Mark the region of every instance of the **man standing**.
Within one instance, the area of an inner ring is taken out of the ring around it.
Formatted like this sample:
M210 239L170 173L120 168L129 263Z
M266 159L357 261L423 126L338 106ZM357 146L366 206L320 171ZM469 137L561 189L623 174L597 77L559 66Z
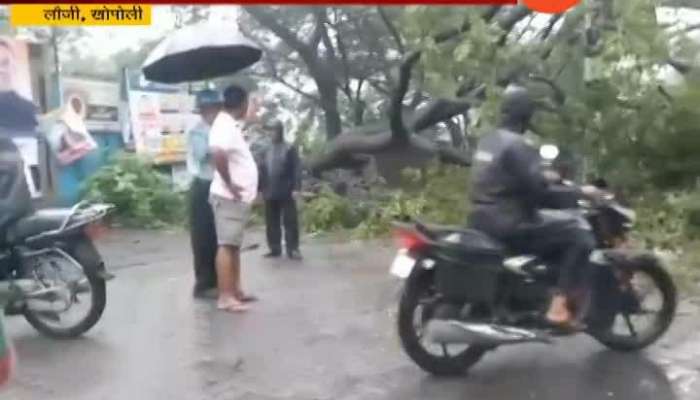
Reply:
M209 134L213 123L223 104L223 99L220 93L214 90L203 90L196 95L196 104L201 117L197 124L187 134L187 167L192 180L190 190L189 206L191 242L194 262L195 282L193 293L196 298L215 298L217 285L215 264L217 249L217 239L212 209L209 203L210 187L213 179L214 173L209 150Z
M284 141L284 128L281 122L275 121L266 127L272 134L271 144L262 154L260 162L260 188L265 201L266 231L269 250L265 257L279 257L281 253L281 230L283 224L286 249L288 257L295 260L303 259L299 250L299 231L296 199L301 183L301 165L297 149Z
M229 312L241 312L249 309L245 302L254 300L253 296L246 296L241 288L240 271L240 249L244 236L244 230L251 214L251 207L257 195L258 183L258 170L248 145L245 141L242 130L248 107L248 96L246 90L232 84L224 92L224 108L217 116L212 126L209 144L213 157L215 173L211 188L210 200L214 213L218 245L216 264L218 287L218 308Z

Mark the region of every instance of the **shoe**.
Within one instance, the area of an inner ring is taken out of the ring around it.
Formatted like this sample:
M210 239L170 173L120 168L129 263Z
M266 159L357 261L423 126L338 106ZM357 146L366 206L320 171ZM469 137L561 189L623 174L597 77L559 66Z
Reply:
M218 296L218 292L216 288L209 288L207 289L195 289L193 292L193 297L199 299L216 299Z
M281 252L277 252L271 251L267 253L262 257L267 258L277 258L281 256Z
M288 257L293 260L299 261L303 260L303 258L299 250L293 250L288 253Z

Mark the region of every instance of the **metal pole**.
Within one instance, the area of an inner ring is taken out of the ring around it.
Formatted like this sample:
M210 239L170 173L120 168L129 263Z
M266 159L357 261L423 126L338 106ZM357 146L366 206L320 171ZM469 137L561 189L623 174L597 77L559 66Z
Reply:
M57 32L56 28L52 28L51 32L52 32L51 40L54 62L54 72L56 79L56 83L58 100L57 102L59 108L63 105L63 95L61 75L60 60L58 44L57 39Z

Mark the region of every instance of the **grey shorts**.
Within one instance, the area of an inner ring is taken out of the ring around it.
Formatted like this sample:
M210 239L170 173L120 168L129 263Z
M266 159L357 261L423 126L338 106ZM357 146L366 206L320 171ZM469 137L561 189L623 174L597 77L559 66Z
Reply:
M240 247L244 238L244 231L251 215L251 205L242 202L224 198L216 195L211 195L209 200L213 210L217 237L218 245Z

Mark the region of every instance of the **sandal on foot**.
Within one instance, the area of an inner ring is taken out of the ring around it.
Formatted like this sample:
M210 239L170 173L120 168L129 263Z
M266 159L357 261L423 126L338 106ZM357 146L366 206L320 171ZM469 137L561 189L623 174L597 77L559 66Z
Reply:
M237 295L237 300L243 303L247 303L256 302L260 300L257 296L250 294L242 294L238 296Z
M219 302L217 305L217 309L224 311L238 313L249 311L249 307L241 302L234 300L229 300L224 302Z

